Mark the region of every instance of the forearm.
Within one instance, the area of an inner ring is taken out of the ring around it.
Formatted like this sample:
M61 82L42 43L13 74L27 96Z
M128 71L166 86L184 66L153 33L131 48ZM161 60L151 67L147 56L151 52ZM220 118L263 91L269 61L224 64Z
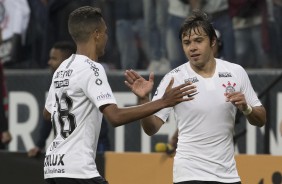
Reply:
M252 107L252 112L248 115L246 115L247 120L248 118L249 123L255 126L261 127L265 125L266 121L266 112L263 106L259 106L255 107Z
M131 107L123 108L119 108L115 105L109 105L105 107L102 111L105 116L110 122L114 127L120 126L137 120L144 118L153 114L161 109L166 107L166 105L164 101L160 99L155 101L146 103L144 104Z
M150 136L154 135L160 128L163 123L158 123L158 120L156 116L152 115L151 115L149 116L148 116L140 120L142 127L145 133ZM140 97L138 100L140 105L143 104L147 103L149 102L149 98L148 96L146 97L141 99Z

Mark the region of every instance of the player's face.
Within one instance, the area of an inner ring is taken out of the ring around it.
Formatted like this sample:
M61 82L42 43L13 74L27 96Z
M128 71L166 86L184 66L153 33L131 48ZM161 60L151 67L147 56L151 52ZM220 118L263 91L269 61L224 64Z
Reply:
M98 57L103 56L105 52L105 49L108 38L107 27L104 21L103 19L102 24L99 29L98 32L99 32L99 36L97 40L97 53Z
M204 67L207 62L213 59L214 59L213 53L213 49L210 43L210 39L209 38L202 28L197 29L199 30L191 30L191 34L189 35L183 35L182 38L182 45L186 56L192 65L196 67Z
M64 60L66 59L64 53L59 49L52 48L50 51L49 55L49 59L48 64L52 72L56 72L55 71Z

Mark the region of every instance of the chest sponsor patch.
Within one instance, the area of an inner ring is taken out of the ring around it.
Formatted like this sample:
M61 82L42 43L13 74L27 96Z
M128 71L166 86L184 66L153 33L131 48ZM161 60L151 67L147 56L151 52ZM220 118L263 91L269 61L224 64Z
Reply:
M229 72L219 72L218 75L221 79L222 77L225 78L232 77L232 74Z
M186 83L190 82L194 83L199 82L198 78L196 77L190 77L192 78L185 79L184 82Z

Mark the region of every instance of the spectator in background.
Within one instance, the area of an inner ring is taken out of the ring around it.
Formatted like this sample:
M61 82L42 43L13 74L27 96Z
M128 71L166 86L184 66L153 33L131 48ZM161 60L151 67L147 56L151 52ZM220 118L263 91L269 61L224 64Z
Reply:
M116 41L120 55L121 69L138 69L138 63L139 59L142 62L141 54L140 49L143 53L147 53L147 43L145 37L144 21L143 14L143 4L141 0L136 1L128 0L120 0L115 2L116 34Z
M67 22L69 14L75 9L79 7L88 5L97 7L101 8L103 12L105 12L106 19L109 23L109 27L113 27L113 18L112 14L113 8L113 0L54 0L42 0L47 2L47 22L44 28L45 32L44 31L44 36L42 52L40 61L43 62L39 65L44 68L47 66L46 58L48 58L48 53L54 43L60 41L73 41L68 31ZM108 60L114 57L116 54L113 41L113 35L114 29L109 31L110 38L109 39L110 44L105 48L112 51L100 58L103 65L106 70L114 68L108 65L113 65Z
M68 19L69 14L75 9L79 7L87 5L91 5L92 1L93 0L47 0L47 23L44 28L45 32L44 33L43 46L42 51L41 60L43 63L41 65L43 68L46 67L48 62L46 61L48 57L49 52L53 45L55 43L59 41L73 41L68 31L67 21Z
M151 71L162 72L166 72L170 70L170 65L168 60L167 60L166 37L167 22L168 10L168 0L143 0L144 10L144 15L146 35L149 45L149 59L150 63L147 70Z
M61 63L66 59L76 52L76 48L74 44L71 42L64 41L60 42L56 42L51 49L49 53L49 59L48 64L52 73L54 73ZM35 143L35 147L28 151L28 156L30 157L34 157L41 153L44 150L47 138L49 137L52 127L52 122L50 121L44 121L40 123L38 138Z
M30 9L27 0L1 0L0 3L1 11L0 26L2 29L2 41L0 51L0 58L5 67L20 67L21 63L22 51L22 47L25 43L25 38L29 20L30 13Z
M249 68L257 68L268 67L269 63L266 52L269 50L269 45L268 34L266 34L267 28L266 22L266 8L267 8L265 0L240 0L242 1L234 0L229 0L229 7L230 13L233 18L233 23L235 35L236 43L236 57L237 63L244 67Z
M267 0L268 10L269 29L270 49L270 61L271 67L280 68L282 67L282 33L281 35L282 29L282 21L280 20L282 16L282 0Z
M168 19L166 35L166 39L167 57L170 64L170 68L175 68L178 66L187 62L187 59L182 48L181 41L178 37L180 27L187 16L189 15L190 11L190 7L188 3L188 0L187 1L179 0L169 0L168 3Z
M12 137L8 129L8 96L7 91L4 74L2 62L0 60L0 98L1 96L0 105L0 149L5 149L7 144L12 140ZM0 28L0 44L2 41L2 32Z
M2 63L0 61L0 94L1 98L0 105L0 149L5 149L7 144L12 140L12 137L9 131L8 126L8 98L5 81Z
M30 69L31 68L42 68L46 67L46 58L44 58L44 61L41 61L42 57L41 58L43 48L45 29L47 24L48 26L47 17L47 1L49 0L28 0L30 8L30 17L28 27L26 34L26 44L24 45L23 52L25 53L23 59L28 61L26 62L28 62L26 67Z

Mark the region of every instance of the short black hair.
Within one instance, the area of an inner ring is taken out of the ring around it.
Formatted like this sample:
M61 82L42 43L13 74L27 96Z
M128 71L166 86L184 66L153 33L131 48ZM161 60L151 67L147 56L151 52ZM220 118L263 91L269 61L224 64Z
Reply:
M207 14L202 11L198 10L194 10L191 16L187 17L181 27L179 33L179 39L182 40L182 36L189 36L191 35L191 31L193 30L197 33L199 33L199 28L202 28L209 38L210 40L217 39L217 38L214 27L213 26Z
M73 42L67 41L58 41L60 42L56 42L52 47L52 48L61 50L62 51L65 53L67 54L65 55L69 55L69 56L75 53L76 52L76 48L75 44L71 43Z
M79 8L78 8L72 12L69 16L68 25L69 32L75 42L84 42L88 40L90 35L97 29L98 29L101 24L103 20L103 17L99 8L88 6L84 6Z

